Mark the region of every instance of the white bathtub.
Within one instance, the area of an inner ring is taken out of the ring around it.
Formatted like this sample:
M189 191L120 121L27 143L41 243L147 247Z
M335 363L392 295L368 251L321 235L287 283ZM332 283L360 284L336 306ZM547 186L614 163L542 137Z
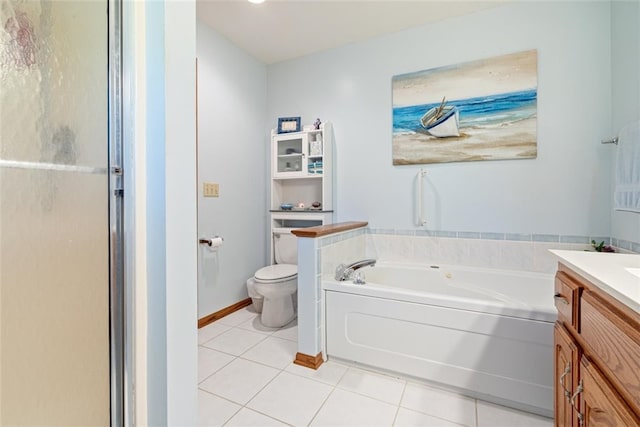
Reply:
M322 281L325 293L326 351L328 356L356 362L442 384L472 396L549 416L553 416L553 326L556 316L553 300L554 284L552 275L451 266L405 265L379 265L362 269L366 277L366 285L355 285L350 282Z

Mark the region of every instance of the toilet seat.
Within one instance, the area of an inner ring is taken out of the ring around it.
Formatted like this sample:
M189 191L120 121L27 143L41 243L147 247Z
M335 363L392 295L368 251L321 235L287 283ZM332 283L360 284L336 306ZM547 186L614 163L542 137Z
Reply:
M260 269L256 272L254 276L256 280L262 283L274 283L286 281L293 279L297 276L297 265L289 264L275 264L273 265L267 266Z

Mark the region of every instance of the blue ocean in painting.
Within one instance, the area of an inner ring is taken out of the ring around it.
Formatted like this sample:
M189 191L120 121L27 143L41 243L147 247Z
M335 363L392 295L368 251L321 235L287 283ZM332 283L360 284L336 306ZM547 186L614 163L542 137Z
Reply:
M531 89L522 91L458 100L447 100L447 105L452 105L458 108L460 121L459 126L461 130L471 127L483 127L513 123L536 116L537 89ZM425 132L420 123L420 119L430 108L439 106L440 102L436 103L393 108L393 134Z

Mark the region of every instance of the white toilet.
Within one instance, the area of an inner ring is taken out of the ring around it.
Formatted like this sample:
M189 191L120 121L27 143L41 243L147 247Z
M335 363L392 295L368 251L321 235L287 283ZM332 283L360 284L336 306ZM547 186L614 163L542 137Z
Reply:
M297 238L291 234L291 229L273 229L272 237L276 264L261 268L247 282L249 296L253 299L255 308L259 312L261 304L261 323L268 327L281 327L292 321L296 315L296 306L295 302L297 287Z

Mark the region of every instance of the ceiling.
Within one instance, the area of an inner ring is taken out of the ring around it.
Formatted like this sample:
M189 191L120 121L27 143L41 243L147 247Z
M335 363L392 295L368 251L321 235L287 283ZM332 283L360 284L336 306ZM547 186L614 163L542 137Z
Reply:
M506 0L477 1L393 0L380 1L362 0L339 1L335 0L267 0L261 4L254 4L244 0L197 0L197 18L224 36L240 48L266 64L271 64L375 37L431 22L468 14L503 4Z

